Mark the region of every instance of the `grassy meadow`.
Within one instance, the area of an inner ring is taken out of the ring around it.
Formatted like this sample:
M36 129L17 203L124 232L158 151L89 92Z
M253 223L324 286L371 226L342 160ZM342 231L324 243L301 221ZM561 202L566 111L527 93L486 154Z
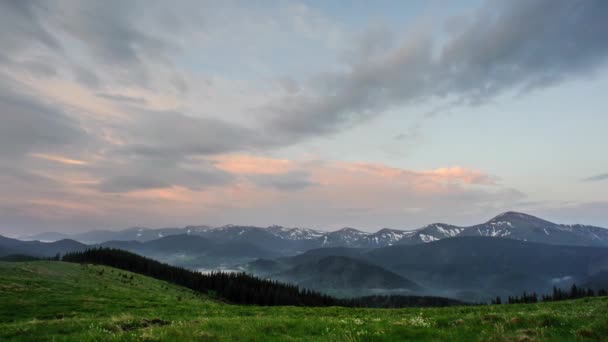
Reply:
M608 340L608 297L591 298L569 301L533 304L472 306L440 308L378 309L279 307L265 307L230 305L171 284L128 272L103 266L83 265L52 261L0 262L0 341L234 341L397 341L420 340L445 341L591 341Z

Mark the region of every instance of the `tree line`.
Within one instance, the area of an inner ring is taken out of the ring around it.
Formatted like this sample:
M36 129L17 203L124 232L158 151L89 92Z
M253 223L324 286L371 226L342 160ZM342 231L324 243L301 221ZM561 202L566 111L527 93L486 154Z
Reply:
M62 257L56 256L49 260L61 260L67 262L96 264L108 266L140 274L182 286L198 292L214 296L234 304L270 306L286 305L299 306L335 306L358 307L376 307L389 308L442 306L457 305L466 305L466 303L448 298L425 296L378 295L347 299L340 299L307 289L302 289L297 286L260 278L244 273L238 273L214 272L206 274L167 264L129 252L120 249L104 248L95 248L80 252L73 252L66 254Z
M544 294L540 296L535 292L529 293L525 292L525 290L521 296L509 296L504 304L512 304L531 303L557 301L575 299L587 297L602 296L608 296L608 291L605 289L599 289L597 292L592 289L588 288L577 287L574 283L569 290L564 290L555 286L554 285L552 294ZM495 304L503 304L502 297L498 296L490 303Z
M301 289L296 286L259 278L243 273L213 272L209 274L204 274L183 268L173 266L123 250L107 248L95 248L80 252L66 253L61 260L68 262L100 264L148 276L188 288L195 291L219 297L232 303L248 305L252 304L264 306L282 305L301 306L331 306L340 304L337 299L311 290Z
M272 306L334 306L390 308L415 307L433 307L457 305L468 305L468 303L443 297L421 296L380 295L345 299L340 299L308 289L302 289L297 286L267 279L261 279L243 272L237 273L230 273L218 271L206 274L167 264L130 252L118 249L99 247L80 252L67 253L62 258L59 254L46 260L61 260L66 262L99 264L140 274L188 288L194 291L210 295L234 304ZM582 288L573 285L569 291L554 287L552 294L539 295L535 292L525 292L520 296L509 296L504 302L499 295L490 304L509 304L546 302L608 295L606 289L595 290Z

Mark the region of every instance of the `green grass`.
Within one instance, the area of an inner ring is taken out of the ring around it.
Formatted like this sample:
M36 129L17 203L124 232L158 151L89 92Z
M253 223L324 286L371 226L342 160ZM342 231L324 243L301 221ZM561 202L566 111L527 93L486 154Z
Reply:
M411 340L456 341L543 341L608 340L608 298L589 298L579 300L539 304L415 309L366 309L336 308L262 307L228 305L183 288L150 278L107 267L44 261L18 263L0 262L0 341L107 341L181 341L188 340L207 341L238 340L261 341L285 340L320 341L400 341Z

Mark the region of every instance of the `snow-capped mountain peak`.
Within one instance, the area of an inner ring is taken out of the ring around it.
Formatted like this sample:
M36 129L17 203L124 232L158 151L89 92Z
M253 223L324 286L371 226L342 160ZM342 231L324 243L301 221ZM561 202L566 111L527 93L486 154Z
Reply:
M319 231L307 228L288 228L276 225L274 225L267 228L270 233L274 235L285 239L296 240L308 240L317 239L323 236L324 232Z
M48 233L29 237L29 239L70 238L86 243L99 243L112 240L121 241L138 241L143 242L180 234L201 236L216 241L238 241L246 243L254 243L261 247L280 246L281 250L294 249L298 251L321 247L348 247L371 248L382 247L399 244L411 244L428 243L444 239L465 236L482 236L512 239L550 244L596 246L608 246L608 229L580 224L557 224L531 215L510 211L500 214L484 223L466 227L456 226L443 223L433 223L418 229L408 231L384 228L374 233L367 232L348 227L331 232L299 227L292 228L275 225L264 228L252 226L228 225L215 228L203 225L178 228L164 228L156 229L137 227L117 231L107 230L93 231L71 235L55 234Z

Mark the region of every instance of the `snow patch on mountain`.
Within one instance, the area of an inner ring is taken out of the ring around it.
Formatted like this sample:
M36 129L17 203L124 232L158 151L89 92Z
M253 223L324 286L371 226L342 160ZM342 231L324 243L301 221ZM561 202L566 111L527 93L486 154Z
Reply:
M439 240L439 239L431 235L421 234L419 234L420 239L424 242L426 243Z

